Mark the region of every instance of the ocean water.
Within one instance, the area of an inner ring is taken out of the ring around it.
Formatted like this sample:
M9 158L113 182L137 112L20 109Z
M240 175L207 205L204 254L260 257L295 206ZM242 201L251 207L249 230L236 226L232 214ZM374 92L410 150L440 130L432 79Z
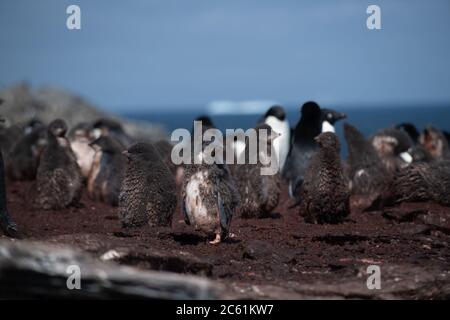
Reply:
M343 135L342 124L345 121L355 126L367 137L374 133L378 130L383 128L390 127L402 122L410 122L416 125L419 131L428 125L432 125L443 130L450 130L450 105L414 107L376 107L354 108L333 108L339 111L346 113L347 117L344 121L340 121L335 125L337 134L341 142L342 147L341 153L344 158L346 155L346 145ZM128 112L121 114L127 118L155 122L164 125L169 133L178 128L182 128L191 129L195 118L208 113L201 110L185 110L187 111L167 112ZM219 130L240 128L245 129L253 127L261 116L261 114L212 114L210 116ZM292 128L298 122L300 115L299 108L292 108L287 108L287 116Z

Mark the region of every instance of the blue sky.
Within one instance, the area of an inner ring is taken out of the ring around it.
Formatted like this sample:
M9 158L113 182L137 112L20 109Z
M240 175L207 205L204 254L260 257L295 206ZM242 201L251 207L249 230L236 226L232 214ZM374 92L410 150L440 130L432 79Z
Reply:
M119 111L131 108L156 109L202 107L215 100L273 100L289 105L296 105L312 98L324 104L371 105L400 105L432 103L450 103L450 0L388 0L384 1L344 0L337 1L199 0L124 1L102 0L67 1L63 0L2 0L0 4L0 87L6 87L15 82L25 80L36 86L49 85L62 87L81 94L104 108ZM69 32L66 27L66 6L76 4L81 7L82 30ZM371 31L366 28L366 8L370 3L381 6L382 30Z

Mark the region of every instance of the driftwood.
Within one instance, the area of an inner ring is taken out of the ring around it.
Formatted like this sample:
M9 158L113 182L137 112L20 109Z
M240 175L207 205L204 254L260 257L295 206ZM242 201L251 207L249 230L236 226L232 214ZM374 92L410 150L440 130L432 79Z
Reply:
M0 242L0 298L51 298L100 299L123 298L177 299L214 299L221 298L222 287L204 278L165 272L143 271L135 268L119 266L115 264L95 259L85 253L65 247L33 242L11 242L6 240ZM68 289L67 282L76 283L68 278L75 273L71 270L67 271L70 266L78 266L81 274L80 281L81 289Z

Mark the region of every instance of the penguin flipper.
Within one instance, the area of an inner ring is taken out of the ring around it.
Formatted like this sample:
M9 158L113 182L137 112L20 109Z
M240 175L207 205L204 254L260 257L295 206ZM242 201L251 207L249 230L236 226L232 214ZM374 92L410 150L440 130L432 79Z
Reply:
M184 196L182 204L182 209L185 223L188 225L190 225L191 224L189 218L187 211L185 200L186 200L186 196L185 198Z

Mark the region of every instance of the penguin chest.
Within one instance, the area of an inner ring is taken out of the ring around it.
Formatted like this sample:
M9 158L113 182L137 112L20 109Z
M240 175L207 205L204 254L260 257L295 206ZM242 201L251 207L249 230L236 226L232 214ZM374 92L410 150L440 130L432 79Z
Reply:
M85 142L76 140L70 143L70 145L72 149L76 156L77 162L81 170L82 174L84 177L88 177L94 160L95 150L88 145L87 141Z
M89 194L91 194L91 196L93 196L97 193L98 193L96 189L97 185L96 186L96 181L99 175L101 168L101 166L102 152L98 151L100 152L96 152L93 158L93 159L90 172L88 177L88 181L87 185Z
M214 196L208 178L207 172L201 171L192 176L186 186L186 196L185 203L187 214L192 225L199 229L210 231L218 222L217 210L213 200Z
M273 141L273 147L276 153L280 169L282 169L288 154L290 146L290 129L289 125L287 121L282 121L272 116L266 117L265 123L271 126L274 131L281 135Z

